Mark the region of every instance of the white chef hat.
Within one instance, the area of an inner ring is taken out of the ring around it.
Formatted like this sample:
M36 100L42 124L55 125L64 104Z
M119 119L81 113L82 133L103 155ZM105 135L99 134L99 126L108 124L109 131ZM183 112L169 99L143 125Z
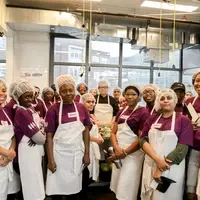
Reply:
M158 92L158 87L154 84L148 84L144 86L142 90L142 94L145 90L149 89L154 91L155 93Z
M56 85L58 90L61 89L59 88L65 84L69 84L73 85L74 88L75 86L75 82L73 78L70 74L63 74L65 75L61 75L56 78Z
M165 95L168 95L172 97L173 103L172 107L175 108L176 105L178 101L176 93L171 89L167 88L163 88L165 89L160 89L157 95L155 102L155 109L156 111L160 110L160 98Z
M96 101L94 97L91 93L87 93L81 96L82 103L83 102L84 103L90 98L91 98L95 101Z
M9 96L12 97L13 97L13 93L16 86L17 86L17 82L13 82L9 87Z
M25 81L21 82L15 86L13 93L13 97L17 102L18 100L24 93L29 92L34 92L34 89L29 82Z
M200 69L199 69L193 74L192 78L192 82L194 85L194 82L198 74L200 74Z
M109 82L105 80L101 80L100 82L99 80L98 87L110 87L110 86Z

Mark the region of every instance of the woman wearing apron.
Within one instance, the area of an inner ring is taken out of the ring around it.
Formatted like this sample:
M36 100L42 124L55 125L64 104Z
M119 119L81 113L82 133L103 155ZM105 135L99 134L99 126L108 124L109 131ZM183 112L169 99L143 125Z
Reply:
M77 90L79 94L75 96L75 97L74 101L77 102L81 102L81 96L87 93L88 91L88 86L84 83L80 83L79 85L78 83Z
M192 121L194 133L194 143L193 147L190 152L189 157L188 167L187 176L187 188L188 198L189 200L193 200L197 199L196 194L198 195L198 199L200 199L200 170L199 172L200 166L200 128L198 124ZM197 96L195 97L190 98L185 102L188 106L189 103L191 103L195 110L198 114L199 116L200 110L200 71L199 71L193 75L192 80L194 88L197 93ZM198 175L199 173L199 177Z
M149 115L147 111L144 107L140 107L138 104L140 93L137 87L133 86L129 86L125 88L124 93L128 106L117 114L112 133L111 138L112 146L113 144L115 154L111 158L110 160L121 159L122 163L122 167L118 170L113 164L111 182L110 186L111 190L115 193L118 200L137 200L138 191L140 182L143 161L144 155L140 149L139 144L139 133Z
M45 87L42 92L42 96L43 102L45 109L46 113L47 112L49 108L53 105L54 97L54 93L53 89L49 87Z
M82 104L78 103L74 103L75 89L75 83L73 79L70 75L61 75L56 80L59 93L61 97L61 103L56 103L50 107L47 113L45 121L46 121L47 144L48 164L48 169L46 187L46 194L52 196L53 200L60 200L63 196L67 196L67 200L71 199L75 200L78 198L78 194L82 188L82 170L88 165L90 161L89 156L89 128L87 128L91 126L90 118L88 112ZM84 152L82 146L82 142L84 142Z
M142 185L141 200L164 200L168 199L173 200L182 200L183 198L184 181L185 171L185 158L187 154L189 146L192 146L193 142L193 135L192 126L189 119L185 116L174 112L175 107L177 102L177 97L173 90L169 89L161 89L156 98L155 107L161 111L161 114L155 114L149 117L144 126L140 143L141 146L146 153L145 158L143 170ZM161 191L158 187L158 183L165 185L166 178L171 179L172 183L174 181L165 192L161 192Z
M43 144L45 143L46 136L39 130L40 124L40 118L37 112L31 108L33 96L34 91L31 85L27 82L20 82L16 87L13 94L14 98L18 102L19 106L16 111L14 123L15 129L15 133L18 145L18 157L20 173L23 195L25 200L42 200L45 198L44 185L41 161L42 163L42 157L44 154Z
M158 89L156 86L157 85L151 84L147 85L145 85L143 89L142 96L143 94L143 99L146 103L146 108L151 116L153 114L156 113L154 105L155 103L156 96Z
M3 200L14 200L15 198L15 193L19 192L20 187L19 178L18 176L13 169L12 162L16 155L15 150L16 143L14 135L14 131L13 124L11 120L11 115L9 111L9 110L2 106L4 105L7 98L7 89L6 85L4 81L0 79L0 199Z
M102 144L104 140L103 139L99 133L99 129L97 125L93 119L92 120L92 116L90 116L90 118L92 126L90 130L90 165L84 170L83 175L83 182L82 186L81 199L87 200L87 189L89 184L93 182L91 181L98 181L99 173L99 167L100 153L99 144ZM95 103L95 99L93 95L88 93L82 96L82 101L88 112L90 112L94 109ZM89 173L88 171L89 169Z

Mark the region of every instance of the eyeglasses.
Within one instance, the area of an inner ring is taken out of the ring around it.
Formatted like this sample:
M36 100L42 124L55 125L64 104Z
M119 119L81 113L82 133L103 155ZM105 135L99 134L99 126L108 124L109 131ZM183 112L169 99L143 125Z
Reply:
M87 103L96 103L93 101L87 101Z

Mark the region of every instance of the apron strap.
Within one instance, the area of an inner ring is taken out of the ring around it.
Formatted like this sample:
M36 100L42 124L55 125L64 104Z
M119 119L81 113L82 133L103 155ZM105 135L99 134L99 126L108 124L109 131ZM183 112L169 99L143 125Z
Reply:
M11 120L7 114L4 110L3 108L2 110L3 112L10 123L12 126L13 124Z
M162 114L160 114L160 115L157 119L154 124L157 124L160 119L162 116Z
M198 97L199 96L196 96L193 101L192 104L193 106L196 101Z
M62 123L62 116L63 106L63 102L61 99L59 110L59 125L63 124ZM78 110L76 105L73 100L73 105L74 105L77 118L77 121L80 121L80 118Z
M176 112L173 112L172 121L171 126L171 130L174 131L175 127L175 122L176 116Z
M44 100L42 100L42 102L45 108L46 112L48 111L46 104Z
M126 123L128 119L139 106L138 103L130 114L131 115L127 115L129 116L125 119L125 123ZM128 109L128 105L122 112L119 117L120 118Z
M95 104L99 104L99 96L101 95L98 95L97 99L97 103Z
M110 96L108 94L108 104L110 104Z
M151 111L150 114L151 115L153 115L154 109L155 111L155 106L154 106Z

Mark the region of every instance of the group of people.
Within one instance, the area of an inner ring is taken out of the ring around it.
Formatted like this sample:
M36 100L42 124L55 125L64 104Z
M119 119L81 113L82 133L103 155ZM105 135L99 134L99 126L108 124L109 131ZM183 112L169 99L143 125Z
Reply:
M189 200L200 200L200 177L199 173L200 163L200 122L198 114L200 110L200 70L193 75L192 82L198 96L185 98L186 90L184 84L177 82L169 88L158 89L154 84L146 85L141 89L135 85L128 85L122 93L121 88L114 88L113 96L109 95L109 83L103 80L99 82L98 89L88 90L86 83L81 83L76 87L75 81L71 75L62 75L56 78L56 86L44 88L39 99L40 89L32 86L29 82L23 81L11 84L9 91L10 100L7 102L7 87L4 81L0 79L0 200L14 200L19 193L21 187L24 200L44 200L46 195L50 196L53 200L60 200L64 195L67 200L87 199L87 189L89 181L99 181L99 162L103 159L103 153L108 152L107 161L113 163L110 188L115 194L117 200L137 200L138 196L143 200L181 200L185 198ZM139 105L142 97L147 106ZM106 131L102 132L103 127L107 127ZM105 147L106 140L110 142Z

